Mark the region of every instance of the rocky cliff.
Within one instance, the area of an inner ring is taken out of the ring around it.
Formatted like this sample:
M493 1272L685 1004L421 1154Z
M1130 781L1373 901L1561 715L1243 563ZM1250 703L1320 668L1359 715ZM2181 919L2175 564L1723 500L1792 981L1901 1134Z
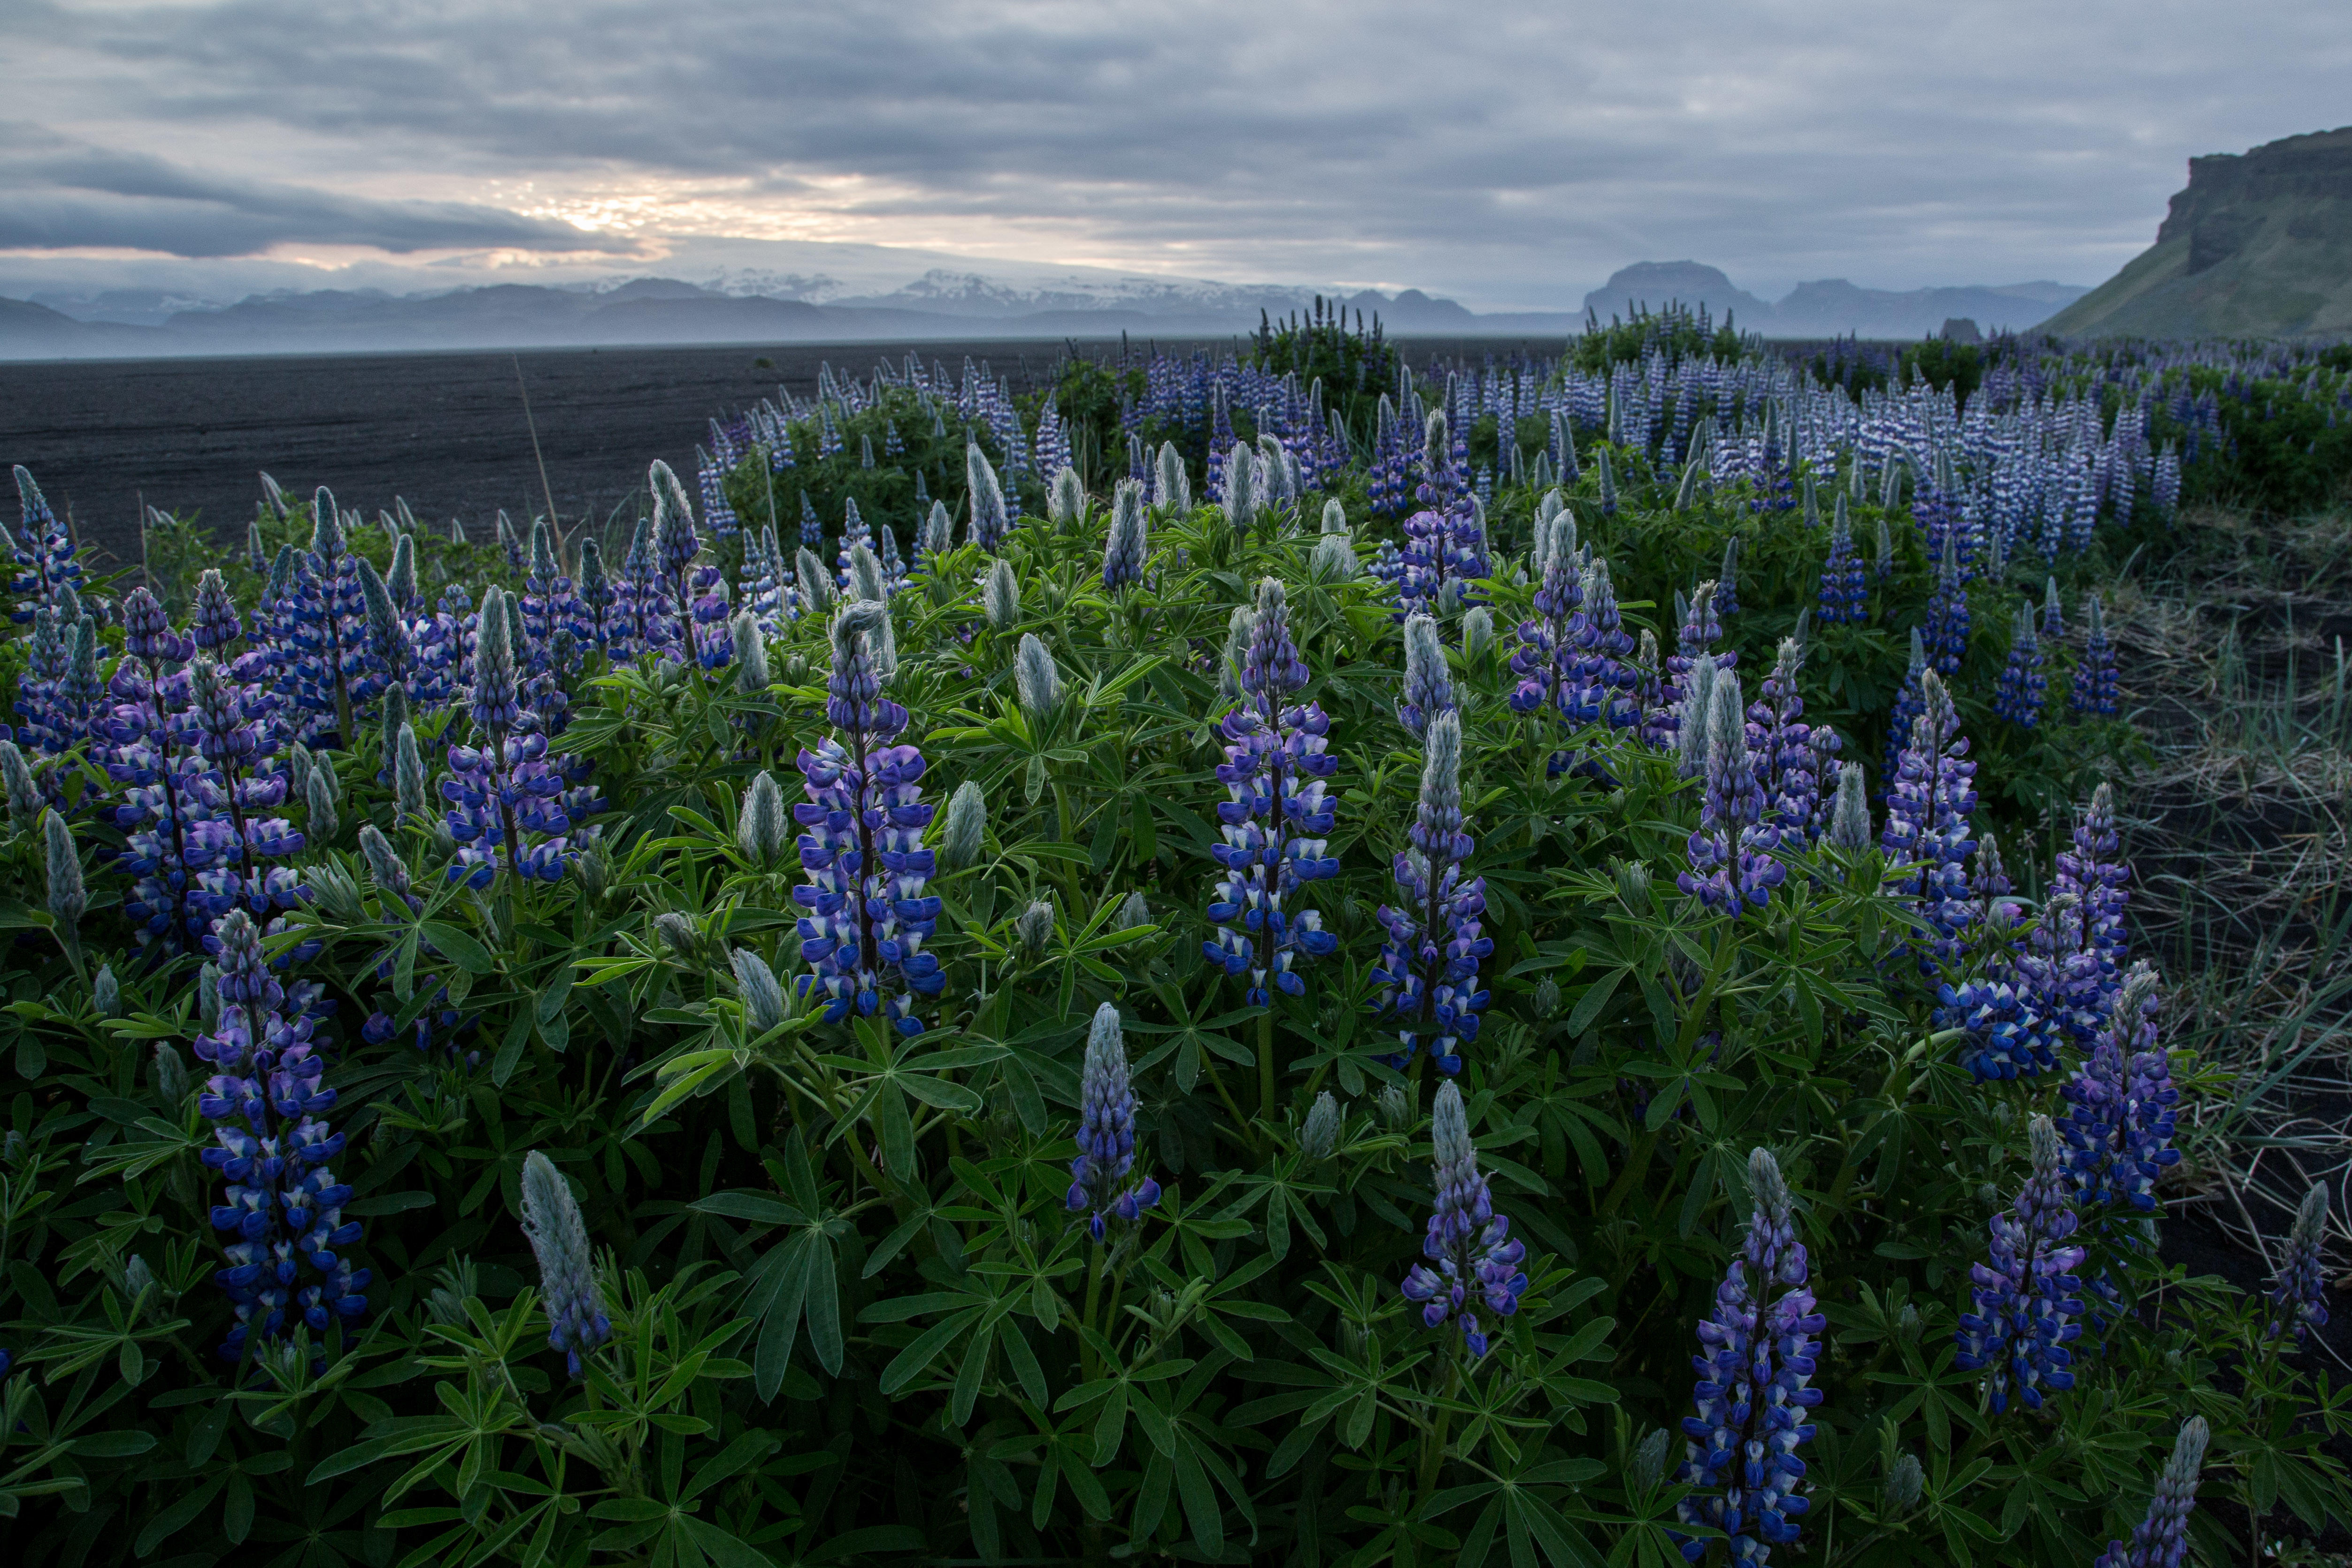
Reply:
M2330 335L2352 331L2352 127L2280 140L2242 153L2192 158L2188 187L2173 197L2154 245L2107 282L2043 324L2050 331L2068 335L2176 337Z

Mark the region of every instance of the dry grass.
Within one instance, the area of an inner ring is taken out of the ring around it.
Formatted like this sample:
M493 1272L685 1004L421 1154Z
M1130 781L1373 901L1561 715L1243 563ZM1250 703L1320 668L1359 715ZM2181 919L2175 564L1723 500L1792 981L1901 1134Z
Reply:
M2133 910L2142 934L2173 980L2172 1037L2232 1077L2233 1094L2196 1103L2181 1127L2189 1192L2236 1241L2271 1263L2287 1215L2313 1181L2329 1184L2336 1240L2345 1239L2352 1170L2352 518L2331 516L2266 527L2229 513L2205 512L2182 521L2187 547L2168 563L2115 586L2111 617L2127 690L2152 750L2123 791L2137 879Z

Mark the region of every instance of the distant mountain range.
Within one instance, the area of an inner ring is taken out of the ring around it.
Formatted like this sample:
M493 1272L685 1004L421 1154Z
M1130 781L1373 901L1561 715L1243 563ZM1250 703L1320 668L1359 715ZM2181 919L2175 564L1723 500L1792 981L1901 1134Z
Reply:
M368 286L330 289L280 285L222 298L225 283L317 278L266 262L198 268L96 262L76 274L0 257L0 358L85 357L536 347L1088 337L1221 338L1255 330L1262 316L1307 310L1317 290L962 258L866 246L706 240L673 259L693 262L693 275L419 288L436 274L380 268ZM1637 300L1655 307L1674 299L1734 311L1738 326L1780 336L1921 337L1954 316L1972 316L1983 329L2031 324L2083 291L2054 284L1889 293L1839 281L1806 284L1775 306L1737 289L1719 269L1683 261L1622 268L1579 310L1480 312L1418 290L1322 290L1323 299L1403 336L1565 337L1581 331L1591 310L1605 321Z
M2053 331L2074 335L2179 338L2316 335L2352 332L2352 127L2277 140L2245 153L2192 158L2187 188L2173 196L2155 244L2110 279L2045 324Z
M1860 335L1864 338L1916 339L1938 331L1950 321L1969 319L1982 331L2021 331L2039 324L2088 290L2079 287L2045 281L2000 286L1952 287L1898 291L1864 289L1842 279L1801 283L1778 302L1769 302L1737 287L1720 269L1693 261L1639 263L1620 270L1601 288L1584 296L1585 310L1603 321L1639 308L1656 309L1675 300L1692 307L1704 302L1717 320L1728 313L1737 328L1782 339Z

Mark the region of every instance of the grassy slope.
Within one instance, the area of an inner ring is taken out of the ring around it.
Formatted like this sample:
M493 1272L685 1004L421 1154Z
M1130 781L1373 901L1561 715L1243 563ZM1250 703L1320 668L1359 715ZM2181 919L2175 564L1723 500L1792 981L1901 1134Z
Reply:
M2063 335L2195 338L2352 331L2352 202L2322 199L2276 209L2263 216L2256 231L2227 260L2192 276L2187 270L2190 241L2185 236L2159 243L2137 257L2113 279L2044 323L2044 329Z

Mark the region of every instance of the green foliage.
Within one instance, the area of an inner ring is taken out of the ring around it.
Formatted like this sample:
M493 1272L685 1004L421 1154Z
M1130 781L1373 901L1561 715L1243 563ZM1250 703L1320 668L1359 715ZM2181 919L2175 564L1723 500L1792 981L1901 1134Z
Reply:
M1510 640L1453 663L1494 999L1459 1079L1482 1165L1528 1248L1528 1292L1479 1362L1399 1296L1429 1214L1432 1077L1367 1010L1377 919L1414 813L1420 753L1395 717L1402 657L1392 602L1376 583L1312 580L1313 523L1272 517L1238 538L1213 509L1153 520L1153 575L1119 597L1101 589L1102 508L1077 528L1013 531L1017 616L991 626L971 586L988 562L959 547L893 600L897 675L930 801L975 782L988 803L978 857L932 878L948 985L913 1037L789 1001L763 1027L729 955L799 973L798 864L760 859L736 833L744 790L824 735L825 627L803 618L773 645L767 689L654 663L591 670L563 738L614 804L591 862L562 882L457 890L435 828L400 817L372 766L345 767L341 830L302 862L357 890L294 909L271 945L324 944L299 970L340 1002L332 1083L374 1309L363 1326L227 1363L205 1121L150 1064L199 1033L194 957L142 964L98 872L83 941L123 982L114 1016L60 981L33 835L0 839L15 944L0 957L0 1056L20 1077L0 1158L0 1303L17 1359L0 1412L0 1499L23 1563L214 1562L244 1548L316 1563L807 1563L934 1560L1673 1564L1680 1485L1648 1435L1688 1414L1694 1334L1749 1215L1748 1151L1778 1155L1826 1315L1805 1561L1841 1565L2084 1561L2134 1523L2179 1421L2200 1412L2217 1433L2207 1487L2320 1526L2352 1513L2338 1444L2352 1418L2326 1377L2261 1340L2261 1303L2162 1265L2128 1216L2093 1216L2084 1273L2117 1292L2068 1394L1998 1416L1952 1356L1971 1262L2025 1170L2026 1121L2056 1102L2053 1079L1980 1084L1961 1068L1880 852L1791 848L1786 887L1753 919L1711 917L1675 891L1698 802L1664 753L1511 710ZM1341 875L1314 890L1339 949L1264 1009L1202 959L1228 616L1278 578L1330 730ZM1742 538L1740 670L1758 672L1816 591L1825 542L1723 493L1673 510L1671 481L1626 453L1617 514L1571 500L1640 627ZM1087 1021L1107 1001L1125 1019L1138 1095L1138 1167L1164 1184L1162 1202L1096 1244L1066 1204ZM551 1350L518 1212L530 1152L556 1160L583 1207L614 1334L573 1382ZM1908 530L1869 625L1814 635L1803 692L1868 757L1929 574ZM2036 813L2079 794L2114 733L2073 727L2006 737L1964 697L1986 796ZM1496 624L1528 616L1523 492L1496 506ZM363 821L396 844L426 901L417 911L373 885L352 844ZM855 416L845 460L803 453L774 495L859 498ZM900 416L898 431L945 499L961 488L961 437ZM1012 676L1023 636L1045 640L1066 684L1058 705L1024 709ZM405 1026L442 1007L467 1020L454 1051L412 1049ZM1302 1146L1307 1108L1329 1089L1343 1109L1328 1154ZM1959 686L1987 692L2005 649L1980 631ZM1977 626L2000 628L2022 583L1982 584ZM1925 1474L1916 1502L1891 1502L1886 1479L1909 1458ZM2189 1102L2221 1087L2183 1056L2174 1068ZM2200 1550L2246 1556L2209 1510ZM379 1047L354 1027L374 1011L400 1026ZM1563 743L1601 765L1553 775Z

